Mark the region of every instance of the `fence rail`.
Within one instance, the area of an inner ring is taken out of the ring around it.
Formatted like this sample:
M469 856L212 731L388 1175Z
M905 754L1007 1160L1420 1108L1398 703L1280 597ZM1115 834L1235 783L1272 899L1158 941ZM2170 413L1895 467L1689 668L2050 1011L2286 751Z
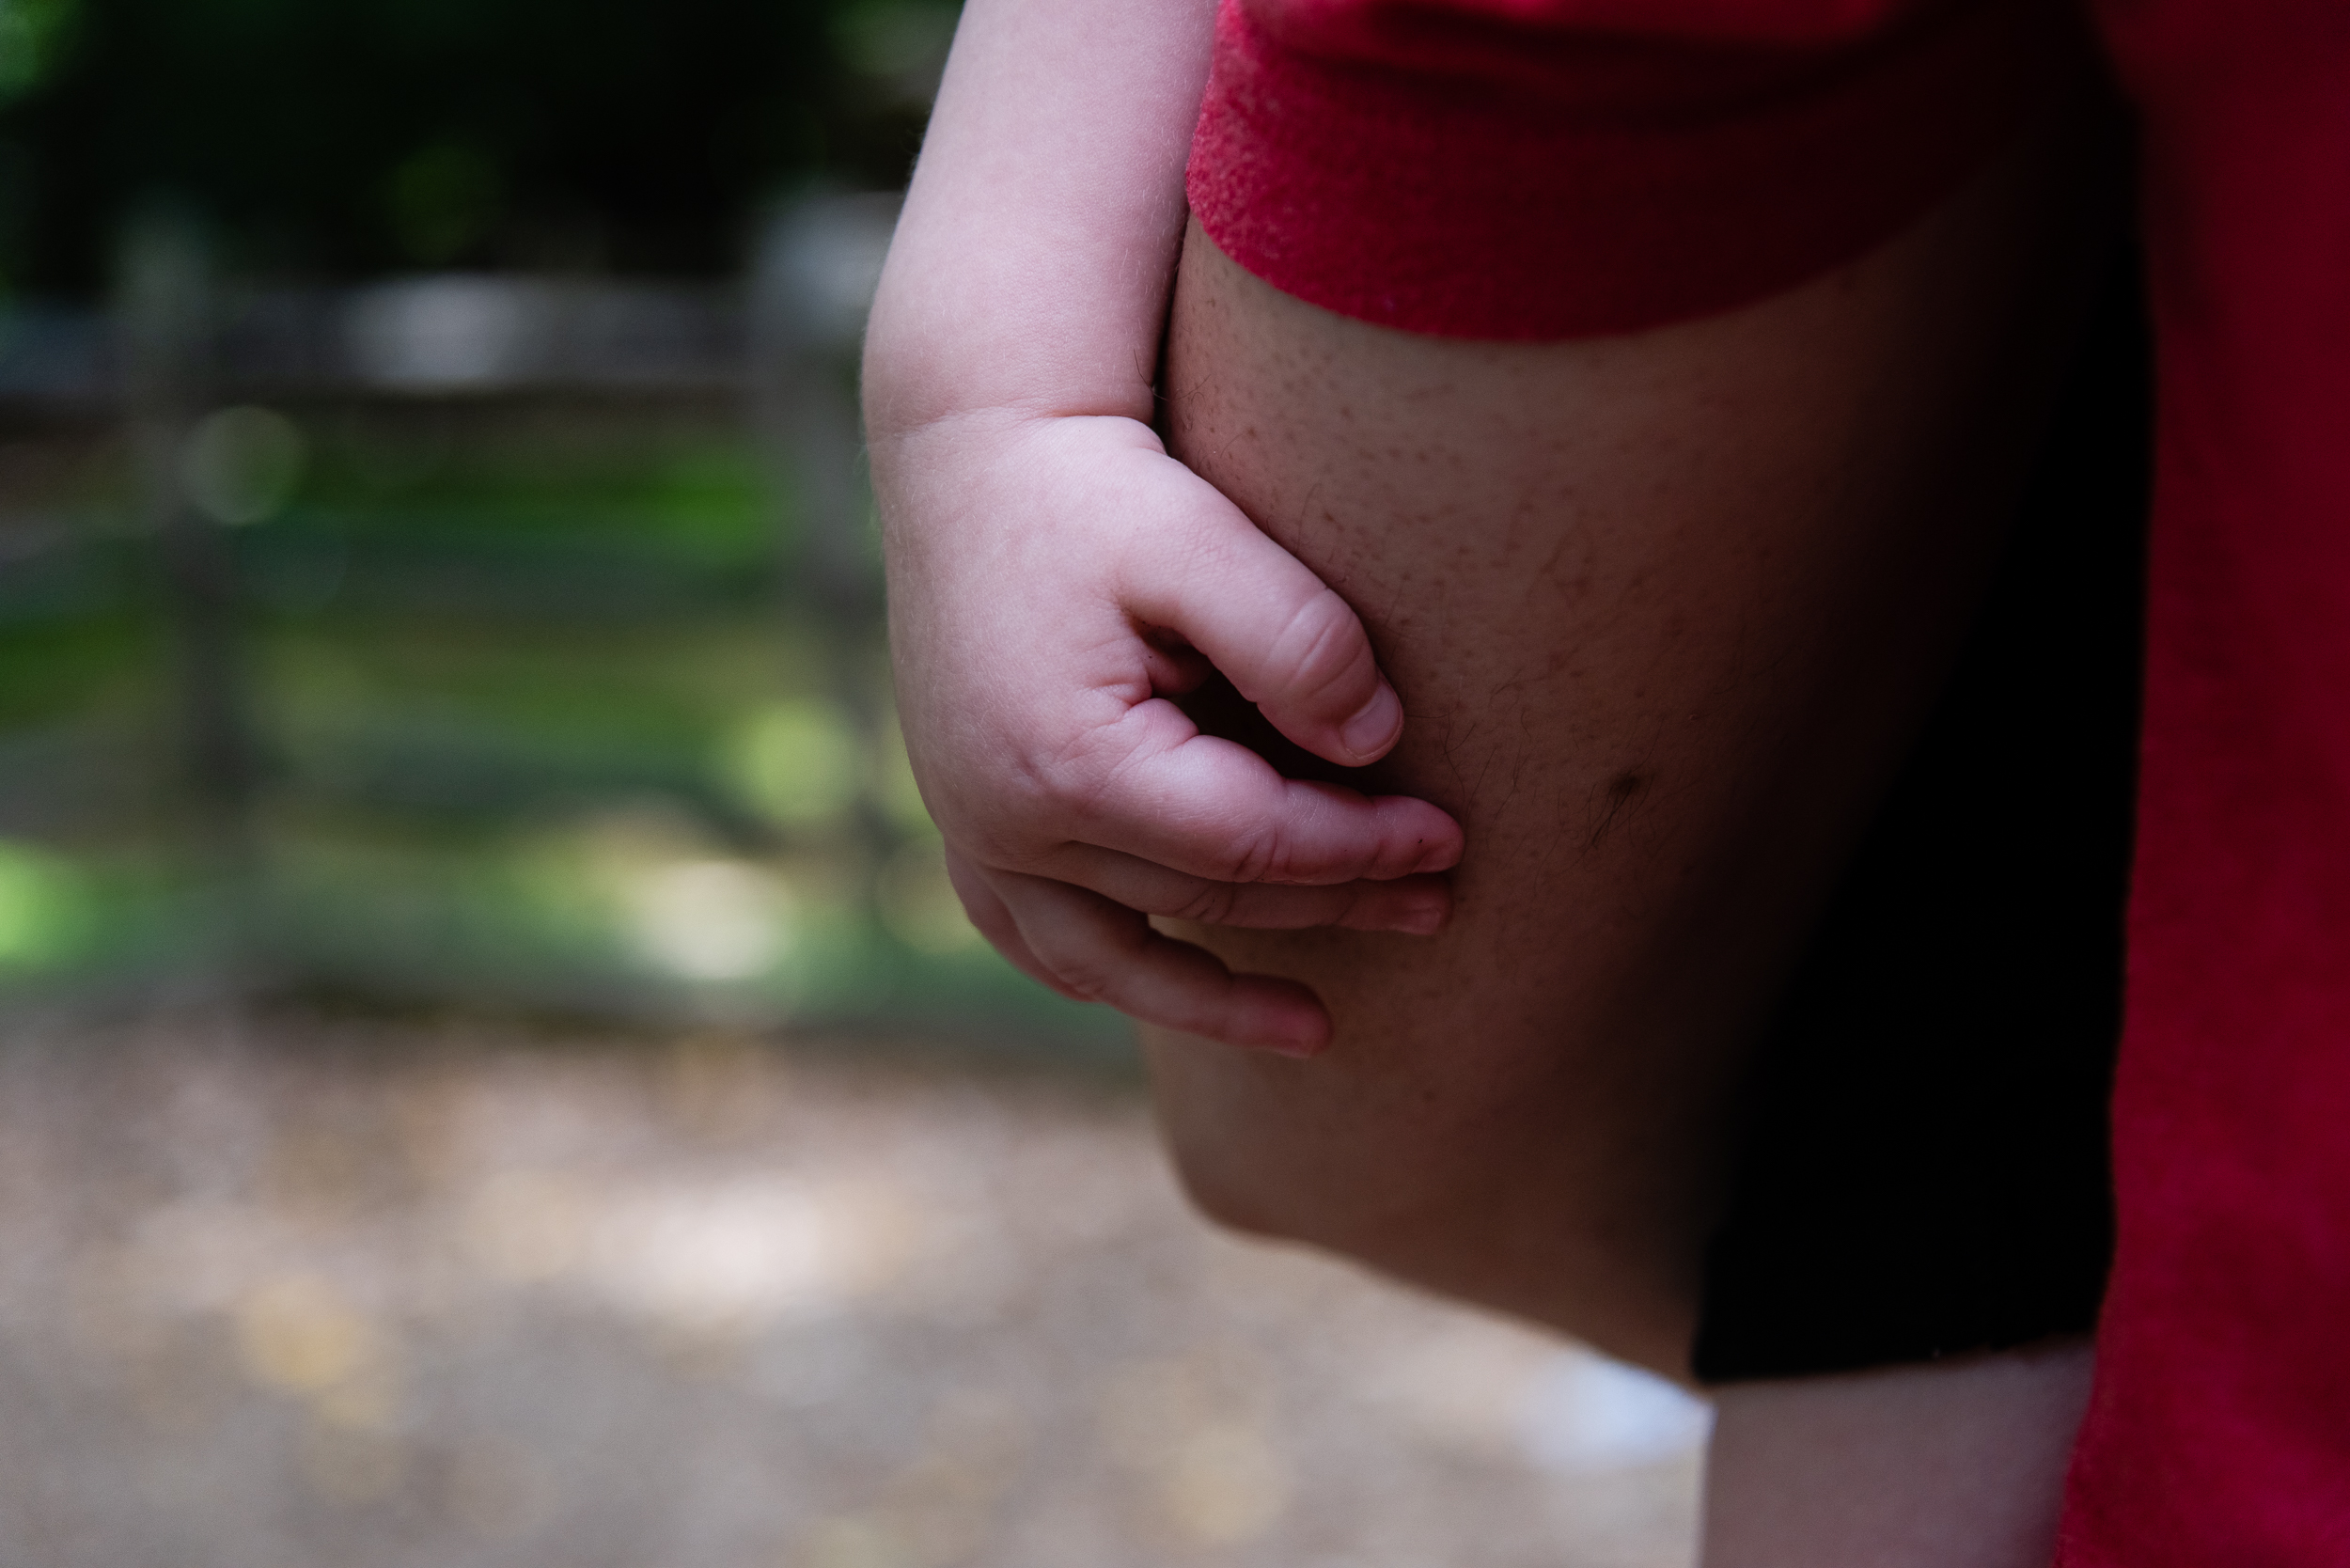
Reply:
M856 342L896 211L894 195L823 197L791 208L768 226L749 276L736 284L672 283L510 274L431 274L348 288L224 286L207 290L200 349L206 388L227 398L426 397L577 393L645 397L752 394L777 368L761 359L836 361ZM0 314L0 400L96 410L118 405L133 394L144 351L139 337L159 330L156 312L138 308L132 287L113 308L26 302ZM158 265L158 252L189 245L185 237L164 232L133 239L125 274Z
M21 983L46 909L108 909L122 930L205 930L200 961L217 975L387 988L442 999L497 995L622 1011L684 989L733 1008L847 1016L868 1005L993 1009L1026 990L970 947L899 747L888 702L878 576L854 409L853 360L897 208L894 196L805 201L769 224L744 279L716 284L446 274L338 289L265 288L214 276L188 230L148 230L127 248L118 295L106 309L22 306L0 317L0 999ZM103 478L62 504L8 477L43 450Z

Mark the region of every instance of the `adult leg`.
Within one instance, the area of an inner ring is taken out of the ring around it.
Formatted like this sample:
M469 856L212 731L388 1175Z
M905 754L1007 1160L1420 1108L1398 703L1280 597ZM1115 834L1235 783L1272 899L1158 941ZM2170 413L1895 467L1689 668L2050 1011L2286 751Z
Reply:
M1991 554L2078 292L2064 159L2029 148L1906 234L1830 277L1735 314L1625 338L1529 347L1410 337L1327 315L1260 285L1192 234L1177 292L1166 376L1173 447L1361 611L1413 717L1378 786L1427 795L1458 815L1470 835L1452 927L1432 942L1338 933L1186 932L1237 965L1306 979L1333 1009L1339 1038L1324 1058L1297 1064L1159 1035L1149 1042L1167 1137L1194 1195L1228 1222L1330 1246L1417 1282L1563 1327L1621 1355L1683 1375L1726 1098L1741 1050L1945 666Z
M2092 1355L2086 1343L2072 1341L1994 1355L1847 1374L1733 1385L1716 1392L1716 1420L1708 1454L1704 1568L2020 1568L2047 1561L2060 1506L2065 1461L2089 1397Z

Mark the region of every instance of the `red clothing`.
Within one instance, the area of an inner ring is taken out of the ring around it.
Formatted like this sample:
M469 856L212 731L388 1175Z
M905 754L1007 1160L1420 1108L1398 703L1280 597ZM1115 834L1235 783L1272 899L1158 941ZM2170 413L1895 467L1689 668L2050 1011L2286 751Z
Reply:
M2160 371L2145 740L2126 1026L2115 1104L2120 1241L2101 1330L2097 1387L2075 1458L2059 1561L2071 1567L2350 1562L2350 4L2343 0L2102 0L2094 23L2144 125L2143 223ZM1204 228L1238 262L1288 292L1367 321L1449 336L1548 338L1636 329L1761 299L1863 251L1929 207L1992 149L2070 46L2063 7L2011 0L1227 0L1189 184Z
M1365 4L1358 0L1227 0L1189 180L1193 210L1227 256L1298 297L1364 320L1445 336L1544 339L1622 331L1729 308L1783 290L1875 244L1935 204L2012 130L2059 53L2048 46L2066 16L2031 0L1942 7L1895 26L1858 25L1828 0L1746 8L1780 13L1776 30L1718 28L1695 38L1605 30L1606 5ZM1736 7L1662 4L1704 17Z
M2144 226L2158 339L2158 465L2151 572L2148 690L2131 941L2129 1016L2115 1098L2120 1241L2101 1337L2099 1383L2076 1457L2061 1562L2077 1565L2350 1563L2350 7L2329 0L2222 6L2208 0L2115 0L2103 17L2113 57L2145 118Z

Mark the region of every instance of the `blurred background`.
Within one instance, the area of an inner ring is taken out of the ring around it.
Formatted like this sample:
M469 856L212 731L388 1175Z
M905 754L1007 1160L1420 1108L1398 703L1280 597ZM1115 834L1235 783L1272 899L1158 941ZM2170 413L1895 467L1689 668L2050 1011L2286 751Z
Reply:
M1226 1561L1338 1568L1686 1560L1700 1411L1578 1351L1395 1294L1332 1265L1210 1236L1183 1213L1155 1160L1123 1027L1023 981L962 920L896 733L853 384L861 322L957 13L928 0L0 0L0 1564L543 1563L872 1568Z

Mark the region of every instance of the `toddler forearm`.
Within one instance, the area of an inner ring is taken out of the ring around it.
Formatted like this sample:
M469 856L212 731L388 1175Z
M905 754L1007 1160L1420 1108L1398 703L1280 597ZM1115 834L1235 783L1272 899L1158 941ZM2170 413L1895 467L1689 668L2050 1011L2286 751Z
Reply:
M984 411L1122 416L1149 420L1153 362L1184 219L1183 174L1206 75L1214 18L1212 0L969 0L870 322L865 366L868 437L878 446L946 417Z

